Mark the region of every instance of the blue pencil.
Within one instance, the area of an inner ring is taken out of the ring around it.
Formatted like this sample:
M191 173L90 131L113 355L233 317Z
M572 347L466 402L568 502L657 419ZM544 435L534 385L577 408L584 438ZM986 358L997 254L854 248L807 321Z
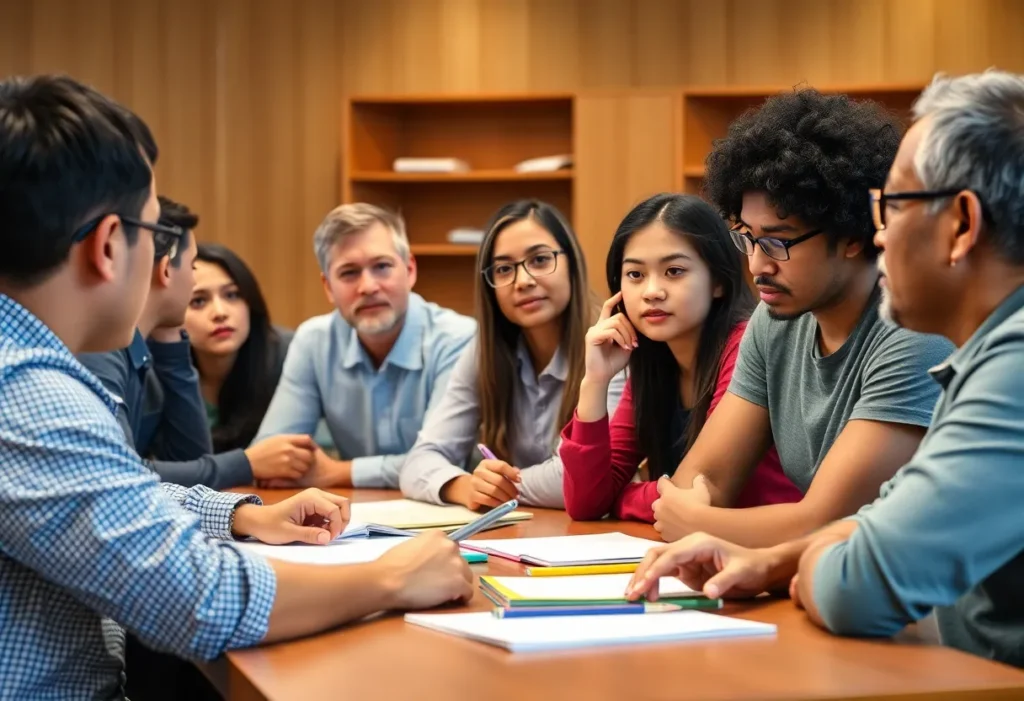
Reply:
M717 609L722 607L721 599L694 599L680 603L646 603L592 606L562 606L497 608L491 613L498 618L520 618L566 616L607 615L631 615L674 612L686 609Z

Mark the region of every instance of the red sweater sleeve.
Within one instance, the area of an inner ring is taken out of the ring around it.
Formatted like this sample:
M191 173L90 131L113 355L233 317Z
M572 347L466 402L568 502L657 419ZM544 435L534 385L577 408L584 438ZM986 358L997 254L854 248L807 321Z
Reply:
M803 494L785 475L775 448L773 444L760 461L738 497L734 507L739 508L796 502L802 500ZM708 414L710 416L728 389L739 352L740 342L748 322L744 321L736 325L727 340L722 356L718 380Z
M563 466L563 489L566 511L573 520L597 520L612 511L613 504L633 477L643 457L639 452L636 444L630 381L626 381L619 404L610 422L607 416L595 422L582 422L575 416L562 432L559 453Z

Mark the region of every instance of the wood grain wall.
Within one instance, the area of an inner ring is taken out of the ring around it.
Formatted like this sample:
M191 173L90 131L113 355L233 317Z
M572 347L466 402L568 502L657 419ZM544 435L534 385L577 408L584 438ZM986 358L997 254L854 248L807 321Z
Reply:
M310 244L313 228L338 199L340 96L346 93L544 91L724 84L770 84L926 81L935 71L965 72L993 65L1024 72L1024 0L0 0L0 74L62 71L88 81L136 109L152 126L163 150L157 174L159 190L187 203L203 217L199 236L235 247L257 271L277 320L290 325L324 309ZM580 124L599 123L617 110L627 109L628 121L646 129L642 102L623 109L598 98L580 103L600 110Z

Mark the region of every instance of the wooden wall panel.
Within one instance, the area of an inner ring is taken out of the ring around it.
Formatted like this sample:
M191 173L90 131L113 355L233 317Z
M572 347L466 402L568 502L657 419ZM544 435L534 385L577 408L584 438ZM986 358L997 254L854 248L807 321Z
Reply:
M159 190L186 202L202 215L201 237L226 243L245 255L259 275L277 321L291 325L325 308L310 245L313 228L338 199L341 98L346 94L446 92L450 93L614 90L688 85L834 83L927 81L936 70L960 73L995 66L1024 72L1024 0L292 0L0 0L0 75L55 71L72 73L130 105L150 123L164 153L157 170ZM615 176L585 170L620 156L587 154L589 148L606 151L609 143L585 138L580 143L580 184L576 199L583 229L607 232L617 221L602 199L607 190L624 187L614 207L625 207L637 175ZM634 150L633 162L660 155L639 145L653 135L626 132L654 127L594 103L590 132L612 129ZM597 224L595 211L612 219ZM652 120L667 129L663 116Z
M577 99L576 132L577 167L575 225L587 261L592 287L602 295L607 293L604 267L607 251L616 227L630 208L648 196L672 189L677 160L675 134L680 132L678 122L680 102L677 94L613 94L584 95Z

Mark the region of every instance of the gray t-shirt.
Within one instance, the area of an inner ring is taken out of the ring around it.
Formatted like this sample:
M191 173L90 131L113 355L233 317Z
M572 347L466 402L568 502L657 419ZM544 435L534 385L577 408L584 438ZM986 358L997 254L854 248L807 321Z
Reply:
M928 426L940 389L926 371L950 357L955 347L943 337L916 333L887 324L879 316L880 289L876 287L855 329L843 345L833 353L822 358L818 342L818 324L811 313L789 321L771 319L764 304L756 308L743 337L729 392L769 410L773 437L785 474L805 493L819 467L847 421L859 419Z

